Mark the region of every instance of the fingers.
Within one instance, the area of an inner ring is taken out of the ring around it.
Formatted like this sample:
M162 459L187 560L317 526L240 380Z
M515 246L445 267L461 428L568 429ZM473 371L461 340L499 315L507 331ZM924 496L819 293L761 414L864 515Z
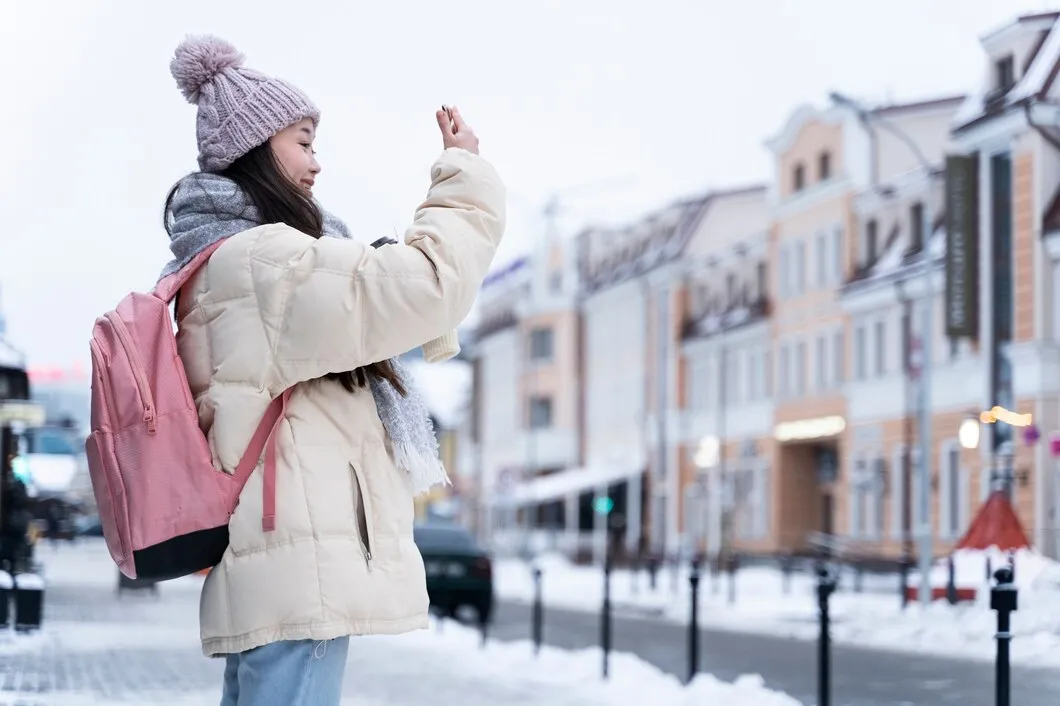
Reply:
M436 111L436 119L439 127L443 135L453 135L453 126L446 108L443 107L441 110Z
M457 107L451 107L449 110L455 127L454 132L466 132L468 128Z

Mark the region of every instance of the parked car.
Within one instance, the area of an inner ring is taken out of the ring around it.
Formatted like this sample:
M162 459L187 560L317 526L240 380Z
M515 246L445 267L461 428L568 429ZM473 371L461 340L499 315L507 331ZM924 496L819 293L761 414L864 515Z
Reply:
M491 557L480 546L469 531L457 525L445 523L424 523L414 527L414 539L423 557L431 610L453 618L461 608L469 608L475 611L481 624L487 624L491 618L494 602Z

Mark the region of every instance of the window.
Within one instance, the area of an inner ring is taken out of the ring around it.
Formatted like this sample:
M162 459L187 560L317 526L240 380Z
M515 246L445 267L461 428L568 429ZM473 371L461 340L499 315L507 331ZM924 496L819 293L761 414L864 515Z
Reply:
M843 249L843 229L840 227L836 227L832 235L832 241L833 274L835 282L842 282L845 278L845 270L843 262L844 256Z
M875 375L881 377L886 374L886 320L882 318L875 322Z
M820 153L818 160L818 175L820 181L825 181L831 177L831 155L827 150Z
M844 334L842 330L835 331L833 339L833 362L834 382L836 387L840 387L844 381L846 356Z
M537 362L548 361L552 359L553 353L553 331L549 328L537 328L530 331L530 360Z
M924 241L924 208L922 202L916 202L911 206L910 213L910 251L915 253L922 249Z
M855 331L855 371L854 375L856 380L864 380L866 376L866 333L863 325L858 325Z
M795 164L793 171L793 191L798 192L804 189L805 185L805 169L802 163Z
M806 246L805 242L800 240L796 245L796 256L795 261L796 265L795 284L796 291L794 293L800 295L806 291Z
M817 275L816 282L818 288L824 288L828 283L827 243L825 234L819 233L816 239L816 271Z
M997 88L1003 91L1009 91L1015 84L1015 73L1014 58L1011 54L995 62L996 84Z
M795 394L800 397L806 394L807 367L806 354L806 343L801 341L796 346L794 363L795 369L794 373L795 385Z
M823 391L828 387L827 376L826 354L827 344L826 336L822 335L816 339L815 362L815 368L816 372L815 379L815 386L818 391Z
M757 296L760 300L766 298L767 288L767 278L768 272L766 262L759 262L756 267L756 280Z
M563 275L562 271L555 271L550 274L549 284L550 290L553 294L561 292L563 285Z
M771 350L767 350L763 352L762 360L763 386L764 396L768 398L774 394L774 383L773 354Z
M943 446L940 462L941 476L940 480L941 502L940 522L944 537L950 539L957 538L963 532L966 521L967 497L968 491L965 474L961 473L959 445L951 441Z
M726 275L726 285L727 307L730 308L736 304L737 297L736 276L733 272Z
M791 382L790 355L789 347L783 344L780 348L778 378L779 383L778 388L778 394L781 399L786 399L790 396Z
M884 501L886 493L885 464L882 458L867 455L855 461L854 472L851 481L851 532L856 538L877 539L882 538L884 521Z
M544 429L552 426L552 401L550 397L537 396L530 398L530 429Z
M866 223L865 242L865 251L864 266L871 266L877 259L878 236L877 232L878 226L876 219L871 219Z

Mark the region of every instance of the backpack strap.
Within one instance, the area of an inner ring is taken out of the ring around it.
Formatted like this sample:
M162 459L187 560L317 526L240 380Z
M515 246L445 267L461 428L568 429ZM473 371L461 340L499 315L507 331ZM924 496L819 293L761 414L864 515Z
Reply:
M285 413L293 388L289 388L271 402L253 435L246 451L235 470L234 477L240 488L244 486L264 452L263 485L263 507L262 530L269 533L275 529L276 464L277 460L276 442L276 434Z
M228 239L223 238L209 245L201 251L181 269L161 279L156 285L153 291L154 295L168 304L171 303L181 288L201 267L205 265L211 255Z

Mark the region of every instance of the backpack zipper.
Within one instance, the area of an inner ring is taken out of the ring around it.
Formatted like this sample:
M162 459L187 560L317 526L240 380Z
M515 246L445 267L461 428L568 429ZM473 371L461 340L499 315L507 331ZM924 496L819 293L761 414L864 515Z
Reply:
M156 420L156 412L153 399L144 369L132 343L131 338L124 324L115 312L108 312L105 317L111 325L125 351L134 375L144 410L143 420L147 426L148 433L152 434L157 431Z

